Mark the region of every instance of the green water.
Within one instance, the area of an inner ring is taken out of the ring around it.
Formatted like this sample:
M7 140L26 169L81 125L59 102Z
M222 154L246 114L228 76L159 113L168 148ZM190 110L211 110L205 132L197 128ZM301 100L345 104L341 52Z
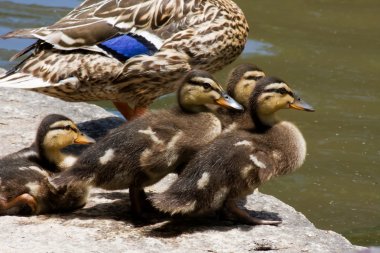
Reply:
M308 144L308 156L303 168L291 175L273 180L264 186L261 191L274 195L303 213L319 228L333 230L342 234L355 244L362 245L380 245L380 118L379 114L380 90L380 19L379 15L380 5L379 0L316 0L312 1L290 0L238 0L237 2L244 11L249 20L251 29L250 40L244 53L233 65L243 62L252 62L258 64L269 74L283 78L318 110L314 113L308 113L292 111L283 112L282 117L296 122L304 134ZM15 0L11 2L0 1L0 32L4 33L12 29L49 24L61 17L81 1ZM26 40L0 41L0 67L9 68L8 58L19 49L28 44ZM165 96L152 106L156 108L169 105L174 102L173 96ZM232 65L216 75L223 81ZM109 108L109 103L100 103L104 107ZM30 3L41 5L25 5Z

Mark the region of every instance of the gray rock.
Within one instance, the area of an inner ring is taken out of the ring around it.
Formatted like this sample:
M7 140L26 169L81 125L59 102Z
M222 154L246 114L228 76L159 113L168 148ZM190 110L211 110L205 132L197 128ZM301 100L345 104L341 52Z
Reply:
M35 216L31 217L0 216L0 252L65 252L69 253L76 252L209 252L258 252L262 251L275 252L352 252L362 248L354 246L342 236L332 231L319 230L299 212L275 198L258 192L248 197L245 202L245 207L257 216L269 218L281 218L284 222L278 226L250 226L236 224L230 221L222 221L213 216L201 218L193 217L168 219L156 217L143 224L133 219L130 214L130 204L127 191L106 191L93 189L88 203L84 208L73 213ZM96 106L83 103L68 103L28 91L0 89L0 112L2 116L0 120L0 157L31 144L34 138L35 130L40 120L48 113L60 113L68 116L77 122L81 122L80 126L91 136L97 138L104 134L110 129L122 124L122 120ZM162 191L176 176L170 175L158 184L148 189L148 191Z
M32 143L35 137L36 130L41 120L47 115L53 113L62 114L72 119L74 122L79 123L78 127L92 137L96 139L105 134L108 130L118 126L125 121L97 106L85 103L68 103L61 100L33 92L14 89L10 89L0 88L0 111L1 115L0 120L0 135L2 139L0 143L0 156L9 153L14 152Z

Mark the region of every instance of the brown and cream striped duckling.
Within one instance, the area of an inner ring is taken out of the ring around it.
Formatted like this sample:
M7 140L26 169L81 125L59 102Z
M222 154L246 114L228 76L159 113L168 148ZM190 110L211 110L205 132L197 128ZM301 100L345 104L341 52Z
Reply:
M34 144L30 147L21 150L15 153L3 157L0 161L0 214L36 214L77 209L85 204L87 193L87 189L82 187L69 187L64 191L58 192L49 184L48 177L59 171L67 169L77 158L62 153L61 149L72 144L89 144L94 142L94 140L80 132L76 125L68 118L63 115L52 114L45 117L41 122L39 126Z
M247 224L277 224L282 221L263 220L250 216L248 212L237 207L236 200L243 198L253 192L253 190L272 177L289 173L300 167L303 163L306 155L306 143L301 133L295 125L289 122L277 120L276 115L277 110L290 108L307 111L313 111L313 109L299 98L284 81L271 77L265 77L258 82L250 98L249 111L255 126L255 130L236 130L224 133L218 137L209 145L201 150L188 164L175 182L163 193L154 194L151 198L155 207L164 212L172 214L200 214L222 209Z
M242 110L243 108L225 93L222 88L208 72L198 70L194 70L185 77L177 93L178 101L178 106L172 109L165 109L147 113L141 117L122 126L115 130L83 152L72 168L62 173L52 181L58 188L67 185L86 185L111 190L124 189L129 188L132 210L135 215L140 215L141 210L149 207L143 188L155 183L168 174L182 168L196 152L220 134L222 130L222 125L220 121L213 113L209 112L206 105L211 104L217 104L224 107Z
M232 110L224 108L218 107L216 110L216 115L222 120L224 125L226 129L230 130L234 128L253 128L253 123L250 117L250 115L247 109L249 106L249 98L252 92L256 85L257 81L264 77L265 77L265 72L257 66L253 64L246 64L248 63L239 65L233 69L229 75L227 83L227 93L239 103L243 106L245 110L243 111Z

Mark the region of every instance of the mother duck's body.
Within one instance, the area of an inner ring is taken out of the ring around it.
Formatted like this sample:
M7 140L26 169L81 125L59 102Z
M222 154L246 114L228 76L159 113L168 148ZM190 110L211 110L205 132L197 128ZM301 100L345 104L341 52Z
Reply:
M0 86L23 88L43 93L69 101L100 100L109 100L125 103L134 108L145 108L157 97L172 92L176 89L182 76L191 69L201 69L213 72L219 70L236 59L244 48L248 33L248 25L242 10L232 0L151 0L147 1L135 0L87 0L53 25L34 29L24 29L4 34L1 38L34 38L39 39L34 45L19 53L16 57L28 51L34 50L30 56L0 80Z

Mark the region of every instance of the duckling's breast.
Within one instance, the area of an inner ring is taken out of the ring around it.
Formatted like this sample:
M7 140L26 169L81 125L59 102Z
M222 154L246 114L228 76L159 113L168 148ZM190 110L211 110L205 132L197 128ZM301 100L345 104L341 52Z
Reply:
M222 130L222 123L218 117L211 113L202 113L198 116L200 117L199 123L204 127L203 132L203 134L204 138L199 140L204 144L206 144L213 140L219 135L221 134Z
M283 165L283 169L281 174L285 174L299 168L304 163L306 156L307 149L306 146L306 142L302 134L298 128L290 122L284 121L273 127L272 138L275 145L277 148L275 153L274 151L274 156L281 156L281 158L286 164Z

